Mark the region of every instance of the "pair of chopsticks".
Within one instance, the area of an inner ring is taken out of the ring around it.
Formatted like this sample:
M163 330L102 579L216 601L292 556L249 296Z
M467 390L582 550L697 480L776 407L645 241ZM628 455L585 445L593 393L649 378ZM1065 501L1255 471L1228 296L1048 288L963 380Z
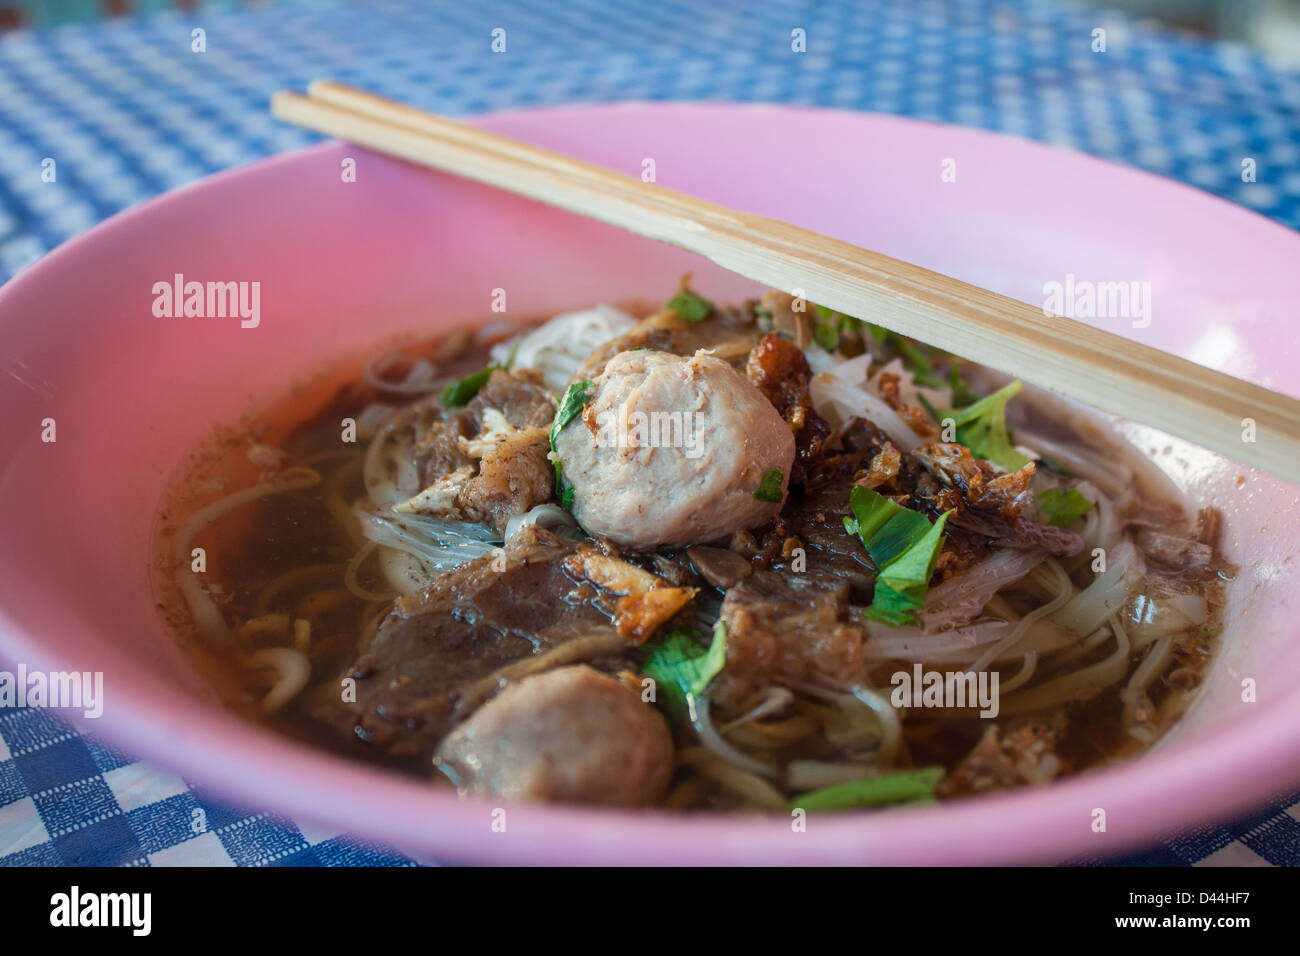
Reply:
M1300 401L1161 351L943 275L783 222L738 211L330 81L315 81L306 95L279 91L272 100L272 113L283 120L429 167L483 183L697 252L731 271L871 322L1123 417L1155 427L1259 469L1293 480L1300 460Z

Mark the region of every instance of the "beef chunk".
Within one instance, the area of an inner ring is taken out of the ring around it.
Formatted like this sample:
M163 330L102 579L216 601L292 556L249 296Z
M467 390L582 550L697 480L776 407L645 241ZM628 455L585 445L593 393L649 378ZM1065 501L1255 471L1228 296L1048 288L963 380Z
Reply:
M480 429L488 408L499 410L512 427L519 429L534 427L549 427L554 417L556 409L555 401L540 371L533 369L498 370L494 371L475 397L466 405L465 411Z
M674 769L673 744L664 719L626 685L585 665L560 668L513 683L452 732L439 747L435 761L464 791L513 800L551 801L616 806L652 805L662 797Z
M726 627L726 667L718 679L713 697L722 703L737 703L753 692L784 680L809 681L820 675L849 684L863 676L863 646L866 636L864 627L849 623L849 583L831 574L810 571L804 574L761 570L753 573L726 592L721 614Z
M540 372L527 369L511 370L494 370L475 397L462 409L445 409L429 401L413 407L407 414L415 431L415 455L423 487L428 485L461 467L473 463L477 456L467 451L467 443L488 430L493 420L504 423L512 429L549 428L557 408ZM489 410L500 413L500 417L489 416Z
M470 480L455 501L467 519L488 525L501 533L512 516L524 514L536 506L551 500L554 487L554 470L547 456L550 449L548 430L543 427L531 427L510 433L482 456L478 474Z
M608 627L614 599L586 583L577 582L566 573L563 559L580 547L535 526L523 530L504 548L504 557L488 555L439 576L421 593L399 599L363 655L341 676L356 678L356 701L351 705L328 701L320 715L395 756L429 753L446 730L461 688L512 662L546 650L580 634L583 626Z

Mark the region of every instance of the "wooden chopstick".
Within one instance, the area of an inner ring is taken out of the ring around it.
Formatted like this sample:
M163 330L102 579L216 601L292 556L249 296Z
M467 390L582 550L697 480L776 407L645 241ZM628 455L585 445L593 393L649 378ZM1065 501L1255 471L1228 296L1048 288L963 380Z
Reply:
M1156 349L905 262L777 220L736 211L620 173L328 81L316 81L306 95L278 92L271 103L275 117L385 153L493 186L699 253L731 271L884 327L1121 416L1161 429L1235 460L1293 481L1300 454L1300 401Z

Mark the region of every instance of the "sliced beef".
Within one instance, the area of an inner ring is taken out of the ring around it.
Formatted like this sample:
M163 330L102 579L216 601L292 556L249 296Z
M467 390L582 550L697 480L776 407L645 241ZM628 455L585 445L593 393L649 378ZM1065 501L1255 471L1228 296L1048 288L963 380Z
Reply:
M536 506L552 499L554 487L554 470L547 456L550 449L548 430L543 427L530 427L511 432L481 458L478 474L471 479L455 500L467 520L486 524L501 534L512 516L524 514Z
M556 413L556 404L541 372L534 369L521 369L503 370L499 369L494 371L475 397L465 407L465 411L478 426L482 426L485 411L490 408L500 411L512 427L519 429L534 427L549 427Z
M744 579L726 593L721 614L726 627L726 665L712 694L722 704L737 704L752 693L785 681L809 681L821 676L849 684L864 676L863 655L865 628L849 622L849 584L835 575L817 572L797 573L759 570Z
M412 407L407 416L415 432L415 458L423 486L429 485L460 467L474 463L476 459L466 449L466 444L489 428L488 409L499 412L512 429L549 428L556 410L556 402L545 385L542 373L530 369L494 371L475 397L463 408L446 408L431 401Z
M533 525L513 537L500 556L488 555L440 576L420 594L401 598L383 622L365 654L341 676L356 678L356 703L326 702L320 716L393 755L406 756L429 753L446 730L460 689L506 665L575 638L585 627L608 628L614 599L585 582L577 582L565 572L564 559L580 547Z
M558 668L512 684L447 736L438 749L435 762L466 792L513 800L550 801L609 806L645 806L659 802L675 768L673 745L665 720L630 687L585 665Z

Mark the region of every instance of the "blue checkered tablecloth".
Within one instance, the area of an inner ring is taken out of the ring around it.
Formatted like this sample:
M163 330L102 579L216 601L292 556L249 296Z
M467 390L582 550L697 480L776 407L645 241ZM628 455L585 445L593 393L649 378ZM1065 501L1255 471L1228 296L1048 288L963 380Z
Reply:
M301 2L77 24L44 31L0 34L0 280L5 280L63 241L127 206L215 171L313 142L313 135L280 125L266 114L270 93L325 75L450 115L584 101L672 99L766 101L871 110L986 128L1080 150L1190 183L1300 228L1300 74L1277 70L1245 48L1203 41L1091 8L1030 0L986 0L774 2L747 9L724 0L573 0L560 4L498 3ZM390 851L269 813L231 810L189 783L104 747L42 710L0 708L0 864L400 865L415 862ZM1208 827L1181 836L1124 863L1300 865L1300 792L1232 825ZM791 29L806 30L807 53L789 56ZM1107 52L1092 53L1090 35L1097 26L1107 30ZM492 30L506 29L507 53L490 53ZM194 28L205 30L206 53L190 51ZM1244 157L1256 162L1256 182L1241 181ZM56 182L42 181L42 162L57 162Z

